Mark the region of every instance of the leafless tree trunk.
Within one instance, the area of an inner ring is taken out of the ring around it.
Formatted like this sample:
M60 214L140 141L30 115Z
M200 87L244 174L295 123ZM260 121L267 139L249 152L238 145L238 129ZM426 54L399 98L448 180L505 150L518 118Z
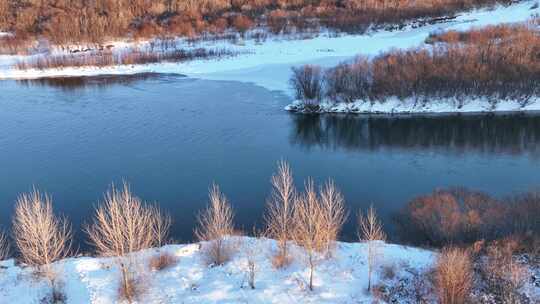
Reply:
M226 238L234 233L234 214L232 208L225 197L220 191L219 187L215 184L210 188L209 199L209 204L206 209L201 212L198 217L198 226L195 231L195 236L201 241L207 241L208 243L204 249L210 264L221 265L229 260L233 248Z
M0 261L5 259L8 258L10 253L8 239L6 235L3 231L0 231Z
M48 279L52 290L53 296L58 292L57 279L57 275L52 267L52 263L67 257L70 253L72 235L71 228L68 222L65 218L60 218L54 215L51 198L46 194L42 194L36 188L31 192L20 195L16 201L15 212L13 220L13 232L16 246L20 254L21 260L28 265L37 267L40 273Z
M344 200L343 196L333 181L329 180L320 191L320 201L322 214L325 224L325 228L323 232L324 242L326 246L324 249L327 256L331 256L334 244L347 218L347 213L345 209Z
M294 222L295 226L294 233L294 240L298 245L303 247L306 255L307 263L310 269L309 282L309 289L313 291L313 277L319 256L319 251L326 246L326 238L324 232L326 228L324 216L321 205L318 199L314 186L313 181L309 180L306 184L305 193L298 196L295 202L294 215Z
M85 228L90 240L100 255L105 256L116 257L122 274L122 293L130 303L138 295L138 289L136 285L132 267L134 263L128 258L129 253L157 246L166 238L170 224L170 218L154 206L148 206L132 194L128 185L124 184L122 189L118 190L113 186L106 194L103 202L96 208L92 225Z
M377 260L380 256L379 247L381 241L386 241L386 236L383 230L382 225L378 218L375 210L373 206L370 206L365 216L360 212L358 216L359 229L358 234L360 239L366 242L368 254L368 291L371 291L372 274L376 264Z
M284 161L278 162L278 171L271 179L271 183L273 188L271 196L267 204L267 212L264 218L266 225L266 235L276 240L278 244L278 253L275 255L273 264L279 268L288 265L290 259L288 249L288 242L292 237L293 224L292 220L293 214L293 205L296 193L291 170L289 165Z

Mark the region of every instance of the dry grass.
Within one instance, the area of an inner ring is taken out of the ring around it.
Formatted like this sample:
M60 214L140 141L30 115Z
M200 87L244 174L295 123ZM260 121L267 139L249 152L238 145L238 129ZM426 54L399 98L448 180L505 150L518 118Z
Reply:
M150 258L149 265L150 269L154 271L159 271L167 269L175 266L178 262L178 258L175 256L169 253L164 253L160 252Z
M271 197L267 204L267 212L264 217L266 225L266 235L276 240L278 244L278 250L274 255L272 259L272 263L274 267L279 268L286 267L292 260L288 248L288 242L292 239L293 223L293 210L296 193L291 168L286 162L282 161L278 163L278 171L271 179L272 188L273 186Z
M192 50L177 49L162 52L152 51L146 51L134 50L118 54L111 51L100 51L90 52L86 54L78 54L43 56L39 56L32 59L25 59L17 62L16 67L21 70L32 69L36 69L40 70L70 67L84 67L88 66L97 67L104 67L120 65L149 64L163 62L182 62L197 59L205 59L218 58L235 55L236 54L225 49L208 49L201 48Z
M515 237L508 237L494 242L487 247L486 260L481 265L480 273L482 277L487 284L488 293L494 295L496 299L502 303L521 303L523 298L527 298L522 295L522 288L526 283L530 275L526 266L516 261L514 254L518 252L524 239Z
M232 208L225 197L220 191L219 187L214 184L211 188L209 194L209 204L206 209L201 212L198 217L198 226L195 231L195 235L199 241L207 241L203 246L203 252L208 263L212 265L222 265L228 261L234 252L235 246L227 238L233 235L234 229L234 214Z
M85 229L92 243L100 255L116 257L122 274L122 278L120 290L120 296L132 302L140 295L140 289L135 283L140 280L135 271L136 262L128 257L129 253L157 246L166 238L170 221L157 207L148 206L132 194L128 185L124 184L122 190L117 190L114 186L106 194L103 202L96 208L93 223Z
M445 248L438 256L434 281L438 298L441 304L463 304L468 302L473 283L473 274L471 258L468 251L460 248Z
M358 221L359 229L358 233L359 239L365 241L367 246L368 274L368 291L371 291L372 275L378 260L382 254L379 249L380 241L386 241L386 236L381 223L378 218L375 210L373 206L370 206L365 216L360 212L358 215Z

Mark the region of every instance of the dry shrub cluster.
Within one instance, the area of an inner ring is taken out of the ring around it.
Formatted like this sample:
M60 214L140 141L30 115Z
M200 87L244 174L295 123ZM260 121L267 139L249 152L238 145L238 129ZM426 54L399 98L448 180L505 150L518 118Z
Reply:
M540 196L535 191L500 200L495 199L485 193L473 191L462 188L453 188L446 190L437 190L431 194L420 196L412 200L397 217L400 237L405 241L417 244L424 244L441 247L450 244L470 244L482 239L488 241L515 234L527 237L530 251L534 250L534 241L540 234Z
M497 303L503 303L514 304L527 302L527 296L523 294L522 289L527 282L530 276L527 266L519 262L516 255L523 251L523 244L528 241L519 237L507 237L493 242L485 249L484 258L479 261L480 266L479 269L480 276L485 285L483 293L489 295L494 298Z
M52 303L60 303L65 302L65 297L62 290L62 284L59 277L58 267L53 267L52 263L60 260L70 255L72 235L70 225L66 219L58 217L53 213L52 200L47 194L43 194L35 188L32 192L20 195L17 200L15 207L15 212L13 220L13 233L15 241L20 257L21 261L30 266L37 268L37 273L46 278L50 286L50 294L46 296L46 300Z
M324 97L336 102L350 102L356 100L362 100L368 102L385 102L388 98L395 97L402 99L412 98L418 102L426 103L433 99L442 98L454 98L459 106L463 105L463 101L471 97L487 98L494 106L500 99L513 99L519 101L523 107L530 102L531 97L540 96L540 62L537 57L540 52L540 35L538 29L530 23L525 25L504 25L473 30L469 32L459 33L452 32L433 36L429 39L434 43L428 48L422 47L406 50L392 50L370 59L359 57L351 63L342 64L322 72L318 67L306 66L293 69L291 84L296 91L297 98L310 101Z
M464 304L468 302L473 285L473 267L470 254L467 250L456 248L445 248L438 256L436 264L436 271L434 279L434 283L439 301L442 304Z
M154 1L138 0L97 0L90 2L83 0L2 0L0 4L0 29L12 31L30 37L44 36L55 43L82 42L100 42L106 39L130 36L137 37L153 37L161 35L174 35L193 36L205 33L221 33L227 29L232 29L243 32L259 24L267 24L272 32L279 33L310 30L323 26L342 31L354 32L363 31L371 24L398 23L418 18L435 17L450 15L458 11L484 6L509 2L505 0L425 0L421 1L407 0L260 0L158 0Z
M230 260L236 249L236 245L230 238L234 233L234 213L232 208L224 194L220 190L218 186L214 184L209 191L209 204L206 209L201 212L198 217L198 226L195 231L195 235L199 241L204 241L202 248L206 261L209 265L213 265L217 266L222 265Z
M36 69L41 70L55 68L92 66L93 67L103 67L119 65L148 64L162 62L178 62L187 61L195 59L201 59L220 58L226 56L234 56L233 52L223 49L208 49L201 48L192 50L178 49L173 51L159 52L134 50L118 54L111 51L90 52L83 54L56 55L48 56L38 56L32 59L27 59L19 61L16 65L17 68L22 70L29 69Z
M174 266L178 263L178 259L173 255L169 253L161 253L161 252L151 257L149 264L151 270L158 271L164 270L170 268Z
M115 257L121 272L121 281L119 289L120 296L130 302L135 301L144 290L143 279L139 274L137 267L139 263L129 256L130 253L161 245L167 235L170 224L169 218L156 207L145 204L138 198L133 195L128 185L124 184L122 189L118 190L113 186L106 194L102 203L96 208L92 224L85 229L91 242L95 247L96 251L102 256Z
M293 213L294 203L296 199L296 191L294 186L294 182L290 166L284 161L278 162L278 172L271 177L272 191L271 196L267 203L267 211L264 217L266 225L266 235L276 240L278 244L278 250L274 255L272 261L274 267L279 268L285 267L289 265L292 259L289 250L289 242L292 238L293 228Z
M331 256L337 236L347 216L342 195L336 188L333 182L329 182L317 192L312 180L307 180L304 192L298 195L295 202L293 214L294 229L293 238L297 245L303 247L306 261L310 270L308 288L313 291L313 278L316 267L322 258Z

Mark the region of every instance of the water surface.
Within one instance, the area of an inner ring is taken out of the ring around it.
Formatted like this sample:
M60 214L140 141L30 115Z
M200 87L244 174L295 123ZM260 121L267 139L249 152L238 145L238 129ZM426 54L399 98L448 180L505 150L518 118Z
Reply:
M76 227L89 220L93 207L112 183L129 182L134 192L144 200L158 203L173 215L174 220L173 237L180 241L191 241L196 212L205 205L208 187L214 182L219 184L235 208L238 227L248 230L260 220L270 188L269 180L279 158L291 162L299 188L310 175L319 183L332 177L343 191L351 214L374 203L391 231L390 216L416 195L430 192L438 187L465 186L503 196L537 187L540 180L540 116L521 115L392 117L384 116L375 117L342 115L295 115L282 110L290 101L286 95L246 83L188 79L173 75L144 75L144 77L118 78L109 77L0 82L0 226L8 226L17 195L36 186L52 195L56 209L70 218ZM351 239L355 233L354 220L345 226L344 239Z

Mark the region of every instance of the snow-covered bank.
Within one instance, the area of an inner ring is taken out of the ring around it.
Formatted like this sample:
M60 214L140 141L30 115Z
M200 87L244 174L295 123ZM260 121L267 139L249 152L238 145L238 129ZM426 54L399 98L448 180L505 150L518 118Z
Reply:
M372 297L366 293L367 283L367 257L365 244L357 243L338 243L334 257L322 261L317 267L314 278L315 291L311 292L307 290L308 268L300 253L294 255L299 256L288 268L280 270L273 268L269 256L276 243L272 240L243 237L240 244L240 249L230 262L220 267L209 267L204 264L199 244L165 246L159 250L172 254L178 258L178 263L172 267L158 272L148 270L148 258L159 251L155 249L135 254L136 259L141 263L140 273L144 276L145 293L139 303L372 303ZM55 264L56 269L61 270L68 303L117 303L119 272L112 258L77 257L64 260ZM374 275L374 281L391 283L393 279L410 277L431 267L435 257L433 252L415 248L381 243L377 269ZM33 276L30 269L14 266L12 261L3 261L4 269L0 269L0 303L39 303L39 299L46 295L47 285L44 281ZM255 289L250 289L247 280L248 263L245 248L253 249L256 268ZM394 267L396 276L393 278L383 278L380 270L385 267Z
M299 40L271 38L263 42L247 40L240 43L222 42L200 42L195 45L185 43L185 48L204 47L214 47L225 48L243 55L215 60L197 60L180 63L165 63L142 65L119 66L103 68L90 67L43 70L18 70L12 66L23 57L17 56L0 56L0 79L35 78L39 77L110 74L129 74L145 72L178 73L193 77L215 80L234 80L254 83L270 89L289 92L288 80L291 66L309 63L324 66L331 66L359 54L373 55L391 48L406 48L422 44L430 32L440 30L464 30L471 27L525 21L532 15L540 12L540 8L531 9L536 1L524 1L508 6L501 6L494 9L481 9L461 14L451 21L417 28L410 26L394 31L379 31L364 35L342 35L337 37L322 35L311 39ZM115 47L122 51L121 42Z
M499 112L503 113L518 112L527 112L540 111L540 98L531 98L525 105L517 100L498 100L494 101L487 98L464 98L459 100L453 99L433 100L429 99L428 102L411 99L401 100L397 98L391 98L383 102L358 101L350 103L334 103L326 101L315 105L310 102L311 106L305 106L304 102L297 100L285 107L285 110L302 113L346 113L369 114L424 114L435 113L439 114L450 113L486 113Z

